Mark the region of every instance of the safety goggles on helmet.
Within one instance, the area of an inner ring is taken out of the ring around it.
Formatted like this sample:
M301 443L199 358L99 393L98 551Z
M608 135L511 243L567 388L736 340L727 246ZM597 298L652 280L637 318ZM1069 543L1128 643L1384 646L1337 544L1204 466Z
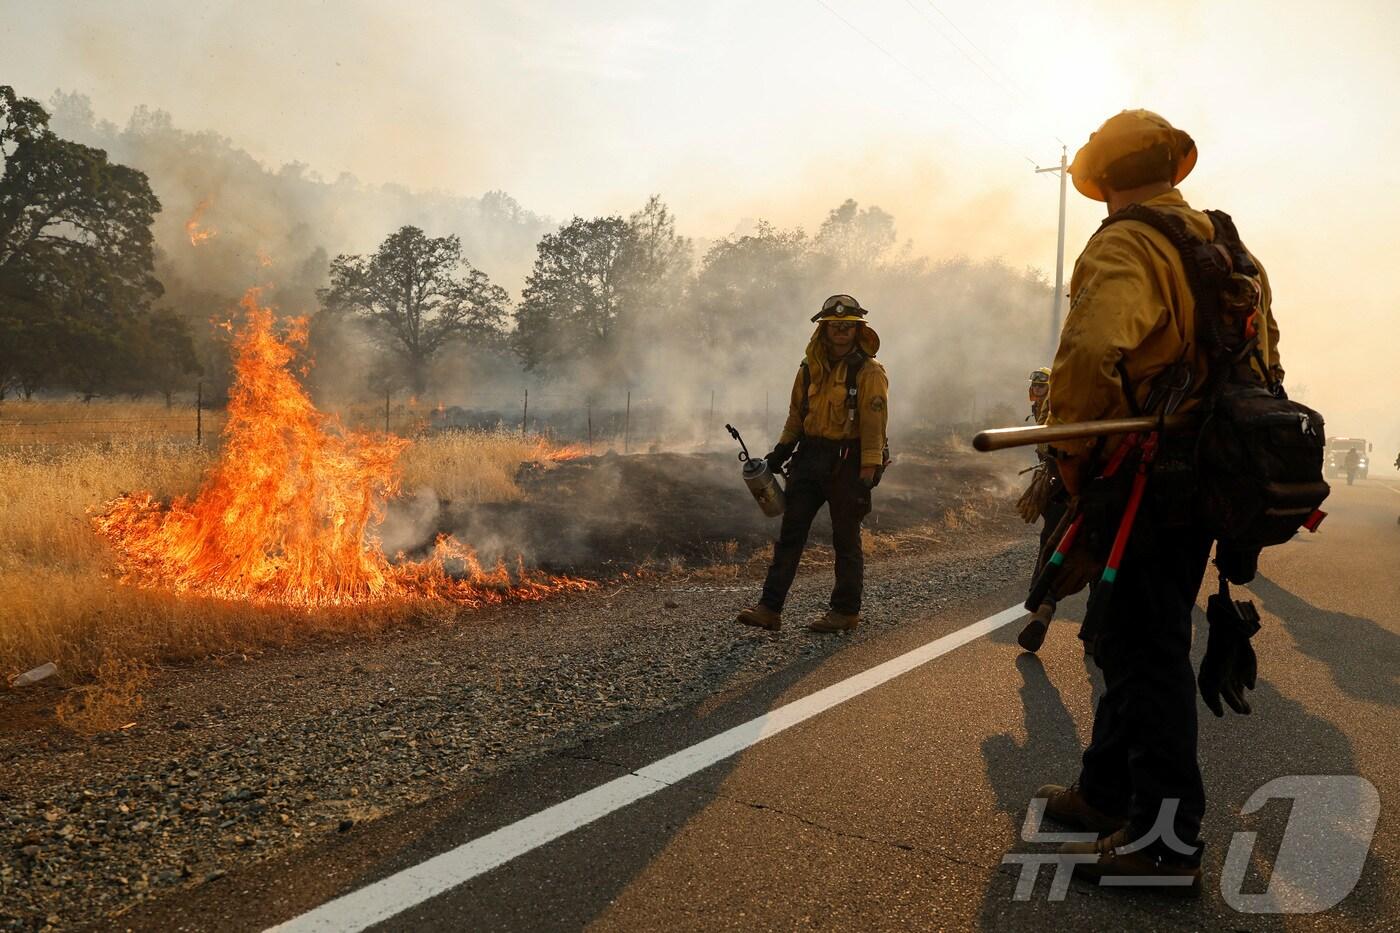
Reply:
M1048 384L1050 380L1050 372L1044 369L1039 369L1030 373L1029 379L1032 384Z
M855 298L849 295L839 294L829 297L823 304L821 310L811 318L811 322L826 321L846 321L863 322L866 312Z

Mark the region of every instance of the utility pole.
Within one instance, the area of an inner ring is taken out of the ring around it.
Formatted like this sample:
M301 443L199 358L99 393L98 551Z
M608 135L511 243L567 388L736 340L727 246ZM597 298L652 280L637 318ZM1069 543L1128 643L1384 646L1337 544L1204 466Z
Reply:
M712 389L710 396L709 418L707 423L704 445L707 449L710 442L710 435L713 431L715 403L715 391Z
M1063 146L1060 165L1046 168L1036 167L1035 173L1059 173L1059 209L1057 254L1053 306L1049 345L1051 360L1058 345L1061 328L1061 315L1064 285L1063 276L1066 215L1066 186L1068 174L1067 148Z

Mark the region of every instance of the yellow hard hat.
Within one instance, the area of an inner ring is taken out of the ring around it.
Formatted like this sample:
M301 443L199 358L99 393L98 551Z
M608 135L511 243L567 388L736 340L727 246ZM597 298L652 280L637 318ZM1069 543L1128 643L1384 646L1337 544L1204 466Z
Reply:
M1191 172L1197 162L1197 148L1189 134L1175 128L1159 114L1143 109L1123 111L1107 120L1078 151L1069 169L1076 189L1089 198L1100 201L1108 200L1101 184L1108 168L1126 157L1141 153L1145 155L1158 148L1167 161L1174 167L1172 185L1177 184Z

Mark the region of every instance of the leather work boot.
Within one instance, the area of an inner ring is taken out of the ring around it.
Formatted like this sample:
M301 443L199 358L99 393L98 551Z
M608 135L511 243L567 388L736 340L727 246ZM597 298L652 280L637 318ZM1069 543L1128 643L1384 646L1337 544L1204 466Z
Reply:
M1027 652L1036 653L1041 646L1048 631L1049 625L1053 618L1055 606L1049 602L1043 602L1029 621L1017 636L1017 642Z
M1093 842L1070 842L1061 844L1058 851L1061 856L1098 856L1095 861L1075 861L1074 870L1080 877L1093 880L1108 878L1125 880L1109 882L1115 887L1145 887L1181 897L1200 897L1201 871L1199 865L1187 861L1167 860L1141 849L1129 852L1118 851L1133 842L1129 829L1125 827Z
M781 613L773 610L765 605L759 603L741 611L736 618L737 622L775 632L781 628Z
M1047 800L1045 816L1067 826L1103 834L1117 831L1127 824L1126 818L1110 815L1091 805L1080 792L1077 785L1067 787L1055 784L1046 784L1036 791L1033 798L1043 798Z
M809 624L808 629L815 632L830 633L856 629L860 621L859 615L842 613L833 609L828 611L822 618Z

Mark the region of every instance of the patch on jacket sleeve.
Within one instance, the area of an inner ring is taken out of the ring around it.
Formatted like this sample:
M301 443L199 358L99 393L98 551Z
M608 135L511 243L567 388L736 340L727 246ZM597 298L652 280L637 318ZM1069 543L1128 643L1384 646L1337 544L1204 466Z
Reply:
M878 397L878 396L871 400L871 409L874 411L883 411L885 408L885 401L883 397Z

